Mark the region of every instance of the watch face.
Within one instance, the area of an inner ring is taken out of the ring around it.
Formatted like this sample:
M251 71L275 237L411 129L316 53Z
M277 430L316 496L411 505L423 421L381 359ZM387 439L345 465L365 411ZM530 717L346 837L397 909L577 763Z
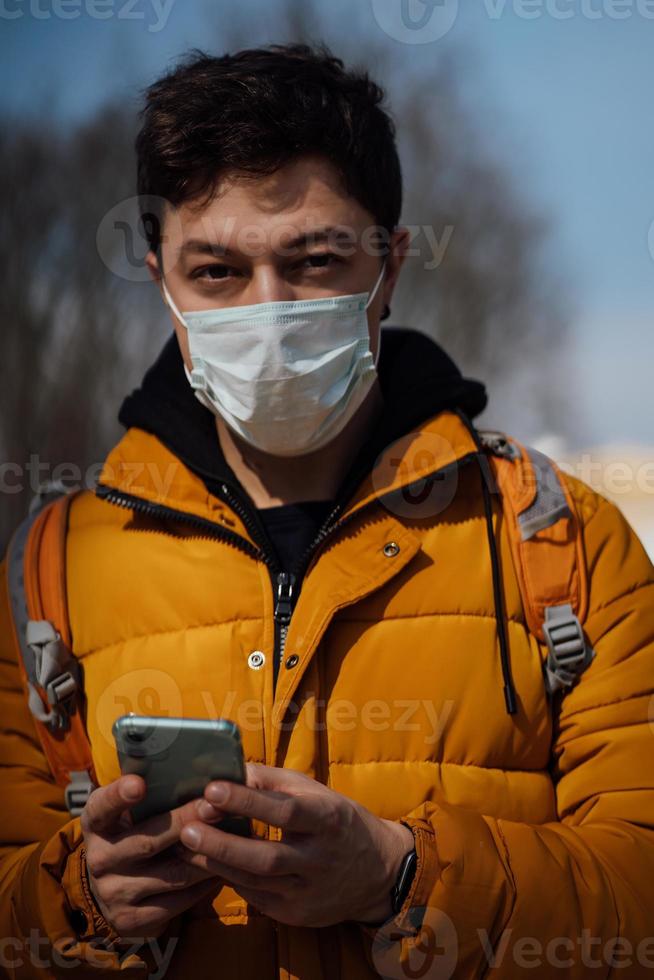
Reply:
M400 910L409 892L414 877L417 864L417 854L415 848L407 854L403 860L400 868L395 886L392 893L392 903L393 913L397 914Z

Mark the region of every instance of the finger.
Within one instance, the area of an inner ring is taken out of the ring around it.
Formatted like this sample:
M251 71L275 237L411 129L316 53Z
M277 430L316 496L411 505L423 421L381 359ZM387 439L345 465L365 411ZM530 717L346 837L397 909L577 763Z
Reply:
M120 828L120 816L132 806L139 802L144 796L146 791L145 782L141 776L131 774L120 778L104 786L98 787L90 795L82 812L81 821L82 830L98 834L103 834Z
M259 874L255 874L212 859L203 854L188 852L184 862L199 871L218 877L233 887L243 888L260 889L264 886L272 894L287 894L291 892L297 892L303 880L299 874L284 874L263 877Z
M200 808L208 814L209 808L205 800L195 799L171 811L151 817L123 830L114 836L99 855L92 846L90 858L95 876L111 871L116 871L125 866L129 868L136 862L148 861L156 856L179 840L181 828L187 823L203 818Z
M192 885L188 888L179 892L164 891L148 896L141 902L135 904L134 908L137 913L143 909L154 909L176 913L189 908L200 899L209 895L216 896L222 884L214 879L209 880L205 879Z
M205 798L211 803L225 812L237 814L262 821L293 833L316 833L322 824L323 812L328 804L324 796L316 794L296 795L269 789L260 789L228 781L212 781L205 789Z
M216 874L197 865L194 866L180 856L161 859L148 866L147 874L141 874L137 869L130 875L112 873L103 877L96 885L100 899L108 908L120 904L135 904L150 896L169 891L182 891L189 888L199 882L204 882L210 879L218 880Z
M159 926L204 900L215 897L219 890L221 884L215 880L205 881L197 883L182 891L176 892L168 891L149 896L143 902L124 907L118 915L111 921L120 936L125 937L151 933L145 931Z
M248 762L246 766L246 785L259 789L275 790L287 793L320 793L324 787L314 779L299 771L288 768L270 766L262 763Z
M242 837L199 822L185 825L180 835L180 840L189 850L235 869L247 871L259 876L298 875L302 870L299 857L295 849L284 842Z
M222 811L205 799L203 798L198 801L197 810L197 814L200 819L209 823L214 823L223 819L225 815Z

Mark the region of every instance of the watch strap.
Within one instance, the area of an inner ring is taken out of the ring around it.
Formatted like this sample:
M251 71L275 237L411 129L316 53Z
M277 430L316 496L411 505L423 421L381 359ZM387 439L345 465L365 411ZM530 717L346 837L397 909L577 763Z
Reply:
M395 884L391 891L391 901L393 914L397 915L401 909L408 894L415 876L417 865L417 853L415 845L412 850L407 853L403 859L399 869Z

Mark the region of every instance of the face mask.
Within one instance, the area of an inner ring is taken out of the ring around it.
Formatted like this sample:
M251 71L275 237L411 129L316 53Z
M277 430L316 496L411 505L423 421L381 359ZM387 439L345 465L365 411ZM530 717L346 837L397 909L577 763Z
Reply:
M187 331L193 371L184 370L199 402L223 418L227 425L250 445L276 456L298 456L321 448L337 436L362 404L376 377L376 364L370 349L367 313L382 280L384 265L371 292L309 300L263 303L244 306L179 313L162 279L165 300Z

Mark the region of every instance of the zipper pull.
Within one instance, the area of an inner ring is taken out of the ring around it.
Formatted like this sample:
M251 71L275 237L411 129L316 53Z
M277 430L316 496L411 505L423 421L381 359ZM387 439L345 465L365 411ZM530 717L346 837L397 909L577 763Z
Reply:
M276 577L277 587L277 591L276 602L274 612L274 617L277 622L283 625L287 625L290 621L293 607L295 577L292 573L284 572L279 572Z

